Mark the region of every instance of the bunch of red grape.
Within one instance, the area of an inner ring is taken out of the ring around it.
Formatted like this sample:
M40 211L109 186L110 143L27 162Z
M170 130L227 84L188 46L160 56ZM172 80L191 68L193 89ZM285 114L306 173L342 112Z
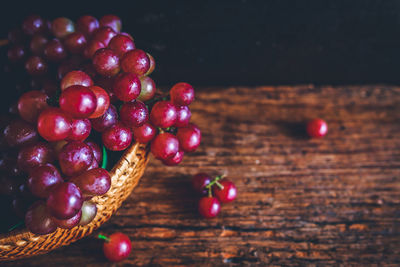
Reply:
M221 203L229 203L235 200L237 196L237 189L234 183L226 178L222 175L218 176L213 179L206 173L198 173L192 177L192 186L195 191L202 196L199 201L198 206L198 210L201 216L205 218L210 219L215 217L220 213Z
M104 168L103 155L100 144L112 151L123 151L134 142L151 143L151 153L166 165L177 165L182 161L184 153L193 151L200 145L201 135L199 128L190 121L191 113L188 107L194 99L194 88L186 83L179 83L173 86L168 95L157 92L155 82L148 76L155 68L154 58L148 53L136 48L133 38L128 34L121 31L121 21L117 16L107 15L98 20L91 16L82 16L76 23L66 18L57 18L50 22L36 15L26 17L21 26L9 32L8 58L10 63L7 69L17 80L30 81L16 87L17 96L6 114L0 114L0 146L2 150L0 157L0 197L11 202L14 212L25 219L25 224L30 231L36 234L47 234L53 232L57 227L68 228L89 223L96 216L96 205L89 199L106 193L111 185L110 175Z

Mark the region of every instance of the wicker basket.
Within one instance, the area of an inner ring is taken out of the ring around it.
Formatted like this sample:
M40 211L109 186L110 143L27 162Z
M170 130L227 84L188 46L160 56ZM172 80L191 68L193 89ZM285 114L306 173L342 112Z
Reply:
M146 145L136 143L126 150L121 158L110 172L112 183L110 190L104 195L98 197L94 197L93 200L97 205L98 212L94 220L87 225L75 227L69 230L59 228L53 233L46 235L36 235L31 233L27 230L14 231L8 234L0 235L0 261L11 260L22 258L45 253L62 246L67 245L84 237L90 234L111 217L114 212L120 207L122 203L129 195L138 182L143 173L148 160L148 150Z

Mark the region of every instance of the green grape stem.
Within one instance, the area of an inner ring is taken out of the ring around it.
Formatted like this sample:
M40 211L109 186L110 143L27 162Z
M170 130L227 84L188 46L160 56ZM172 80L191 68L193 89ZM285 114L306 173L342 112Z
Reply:
M110 238L109 238L106 236L100 234L96 237L102 240L105 240L106 242L110 242Z

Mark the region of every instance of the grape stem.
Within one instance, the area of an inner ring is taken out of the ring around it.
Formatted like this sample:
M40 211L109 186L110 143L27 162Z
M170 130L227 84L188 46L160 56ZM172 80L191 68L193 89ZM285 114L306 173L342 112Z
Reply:
M102 149L103 156L101 168L105 169L107 168L107 164L108 160L107 153L105 146L103 144Z
M209 183L206 187L209 191L209 195L210 195L211 189L213 185L217 185L221 190L224 189L224 186L220 183L218 181L224 178L225 176L226 178L226 174L222 174L224 175L219 175L214 178L214 180Z
M106 236L100 234L96 237L102 240L105 240L106 242L110 242L110 238L109 238Z
M8 232L10 232L19 227L20 225L21 227L24 223L24 221L21 221L19 222L11 227L11 228L8 229Z

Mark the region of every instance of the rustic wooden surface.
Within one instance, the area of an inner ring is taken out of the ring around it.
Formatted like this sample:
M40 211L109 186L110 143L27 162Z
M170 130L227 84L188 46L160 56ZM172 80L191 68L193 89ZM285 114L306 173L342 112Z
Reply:
M166 167L152 159L139 185L113 218L96 232L108 234L121 230L133 239L133 254L120 265L155 266L178 265L203 266L327 265L400 265L400 88L387 86L334 87L295 86L291 87L229 88L207 88L197 93L197 101L192 105L193 121L199 124L203 133L203 144L197 152L187 157L179 167ZM196 198L189 185L189 176L199 171L206 171L213 174L226 173L238 185L239 195L236 202L223 206L220 216L213 220L200 219L196 211ZM2 264L2 266L109 266L101 252L101 243L92 236L43 256ZM327 119L330 133L322 140L309 140L303 133L302 122L318 116Z

